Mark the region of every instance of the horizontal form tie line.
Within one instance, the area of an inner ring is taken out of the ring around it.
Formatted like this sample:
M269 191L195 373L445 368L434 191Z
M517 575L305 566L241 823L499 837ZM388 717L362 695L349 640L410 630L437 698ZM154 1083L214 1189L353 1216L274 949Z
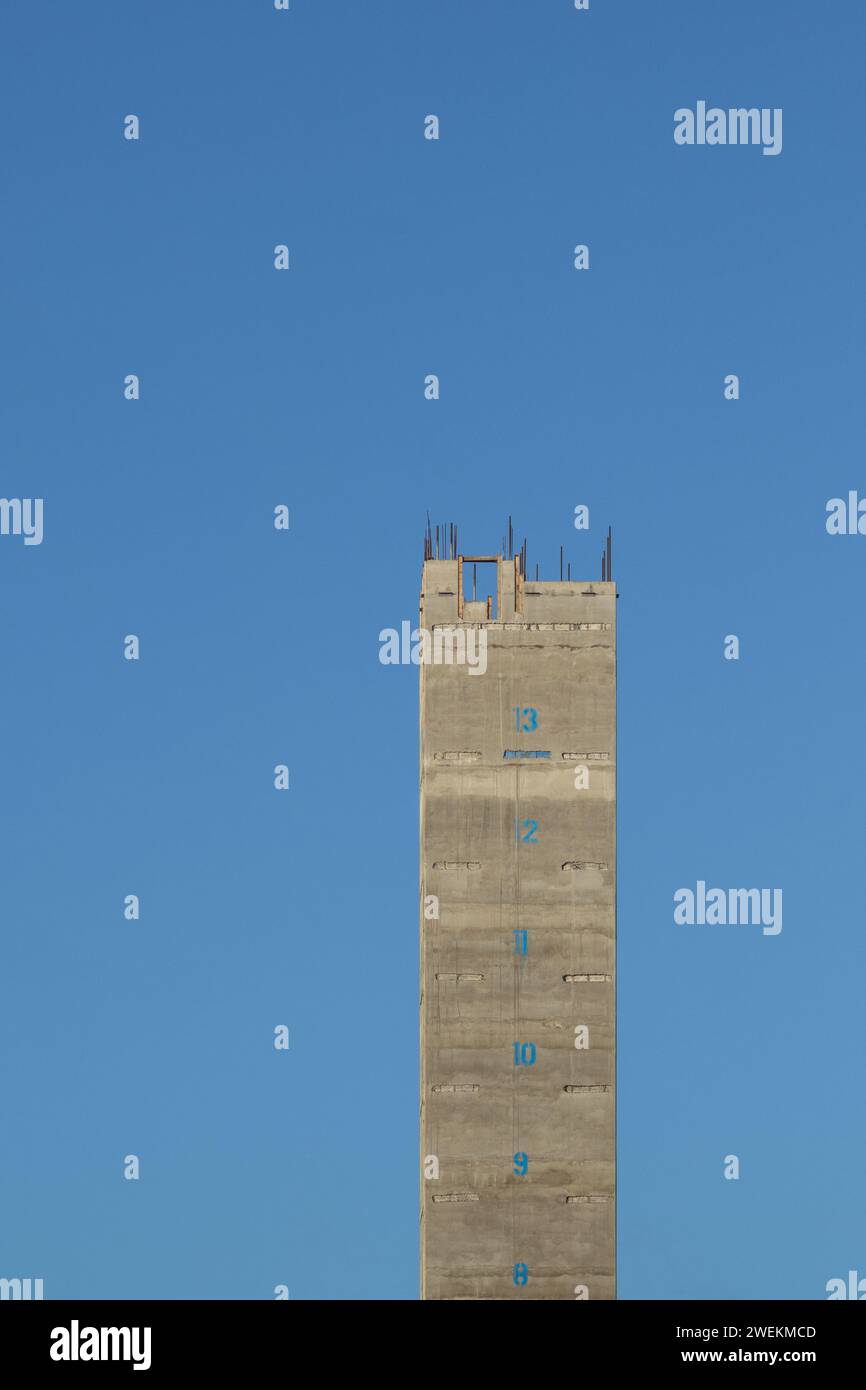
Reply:
M611 1194L578 1194L576 1195L566 1195L563 1200L566 1205L591 1204L608 1204L614 1199ZM434 1194L431 1199L433 1203L459 1203L480 1202L480 1194L471 1193L458 1193Z
M610 761L610 754L607 752L563 752L561 756L563 760L592 761Z
M480 750L444 750L433 753L433 760L444 762L476 762L483 758ZM580 752L563 751L560 756L563 761L598 762L610 762L610 754L606 752L594 751ZM553 755L551 750L505 749L503 753L503 759L550 759Z
M611 975L604 973L584 973L580 974L565 974L560 978L567 983L602 983L611 981ZM479 982L484 981L486 977L483 973L464 972L458 973L449 973L437 972L434 977L438 981L459 982L464 981Z
M477 1084L439 1084L431 1086L431 1093L436 1094L460 1094L477 1093L482 1088ZM604 1084L583 1084L581 1085L566 1085L561 1089L568 1094L593 1094L608 1093L611 1089L610 1085Z
M557 622L553 621L519 622L506 621L487 623L464 620L453 620L445 622L434 622L431 626L434 633L438 631L450 631L456 628L463 629L483 629L492 634L499 630L526 632L551 631L576 631L607 632L611 631L611 624L599 621L581 622Z

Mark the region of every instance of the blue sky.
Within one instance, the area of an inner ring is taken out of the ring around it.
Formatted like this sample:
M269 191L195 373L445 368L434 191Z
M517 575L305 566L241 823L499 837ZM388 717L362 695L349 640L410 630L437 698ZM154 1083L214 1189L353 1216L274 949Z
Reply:
M862 883L864 794L862 593L866 538L826 535L826 500L862 488L863 300L862 56L866 18L855 4L597 0L582 14L566 0L294 1L288 14L261 0L133 4L6 1L0 59L4 220L2 495L46 499L43 545L1 536L4 755L0 794L1 1275L44 1278L46 1297L270 1298L280 1282L297 1298L417 1298L417 671L378 664L378 631L416 617L424 517L458 521L464 549L494 550L509 511L544 574L557 578L560 543L577 573L594 575L609 522L619 591L619 1296L822 1298L827 1279L866 1266ZM673 892L696 882L784 889L784 931L674 926ZM784 109L784 151L675 146L673 111L698 102ZM290 765L291 791L273 791L274 764ZM141 637L141 661L122 660L125 634ZM574 244L590 245L590 271L572 269ZM740 1156L740 1182L722 1180L725 1154ZM273 1051L273 1026L291 1028L289 1053ZM126 894L141 896L141 921L123 920ZM577 503L590 506L590 534L572 528ZM273 531L276 504L291 507L290 532ZM140 1155L141 1180L122 1180L127 1153ZM126 374L140 374L141 400L123 400ZM275 244L290 246L291 270L273 270ZM141 117L140 141L122 139L126 114ZM740 636L740 661L722 660L727 633ZM722 399L726 374L740 375L741 399ZM441 119L440 141L422 139L428 112ZM441 400L425 401L422 381L440 375Z

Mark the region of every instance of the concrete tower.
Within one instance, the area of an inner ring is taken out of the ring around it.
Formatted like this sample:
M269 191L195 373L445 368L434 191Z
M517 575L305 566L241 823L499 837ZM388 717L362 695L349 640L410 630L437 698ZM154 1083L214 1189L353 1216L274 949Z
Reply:
M459 556L453 527L447 543L426 537L421 599L420 739L421 1095L421 1296L425 1299L614 1299L615 1275L616 594L608 543L600 581L530 580L525 573L525 547L514 556L509 538L498 556ZM479 598L472 586L489 574Z

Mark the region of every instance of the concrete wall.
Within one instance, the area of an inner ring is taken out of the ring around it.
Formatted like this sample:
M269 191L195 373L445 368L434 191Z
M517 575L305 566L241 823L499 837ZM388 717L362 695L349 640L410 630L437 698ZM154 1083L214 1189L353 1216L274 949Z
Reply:
M616 726L615 585L607 582L524 582L511 560L501 562L493 621L481 620L482 604L463 604L463 621L482 622L487 638L487 671L471 676L466 666L421 665L421 1293L425 1299L610 1299L615 1297L615 871ZM422 577L421 626L458 625L458 562L427 560ZM515 707L537 709L538 730L517 732ZM535 1063L515 1065L514 1042L535 1044ZM575 1025L588 1027L589 1048L575 1049ZM428 895L439 898L439 920L424 915ZM526 1176L514 1174L514 1154L528 1156ZM577 767L588 769L589 788L575 789ZM422 1176L432 1157L438 1161L439 1178ZM526 954L519 953L514 932L526 930ZM514 1283L516 1265L526 1265L526 1283ZM505 757L532 752L550 757Z

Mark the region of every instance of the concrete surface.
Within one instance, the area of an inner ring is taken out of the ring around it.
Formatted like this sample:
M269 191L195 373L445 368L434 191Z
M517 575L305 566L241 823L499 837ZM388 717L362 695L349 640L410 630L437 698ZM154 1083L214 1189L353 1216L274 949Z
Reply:
M490 622L483 601L462 603L462 617L487 629L487 672L471 677L465 666L423 665L420 672L421 816L421 1296L425 1299L614 1299L615 1257L616 590L610 581L525 581L510 558L500 561ZM458 625L458 561L426 560L422 580L420 626ZM514 708L536 708L538 729L518 732ZM515 1065L514 1042L535 1044L535 1063ZM575 1048L575 1027L588 1028L589 1048ZM439 920L424 915L429 895L439 898ZM575 770L587 769L589 787L575 789ZM528 1155L526 1174L513 1171L517 1152ZM515 932L526 930L526 954L518 953ZM440 1176L424 1177L434 1159ZM550 757L505 757L530 751Z

